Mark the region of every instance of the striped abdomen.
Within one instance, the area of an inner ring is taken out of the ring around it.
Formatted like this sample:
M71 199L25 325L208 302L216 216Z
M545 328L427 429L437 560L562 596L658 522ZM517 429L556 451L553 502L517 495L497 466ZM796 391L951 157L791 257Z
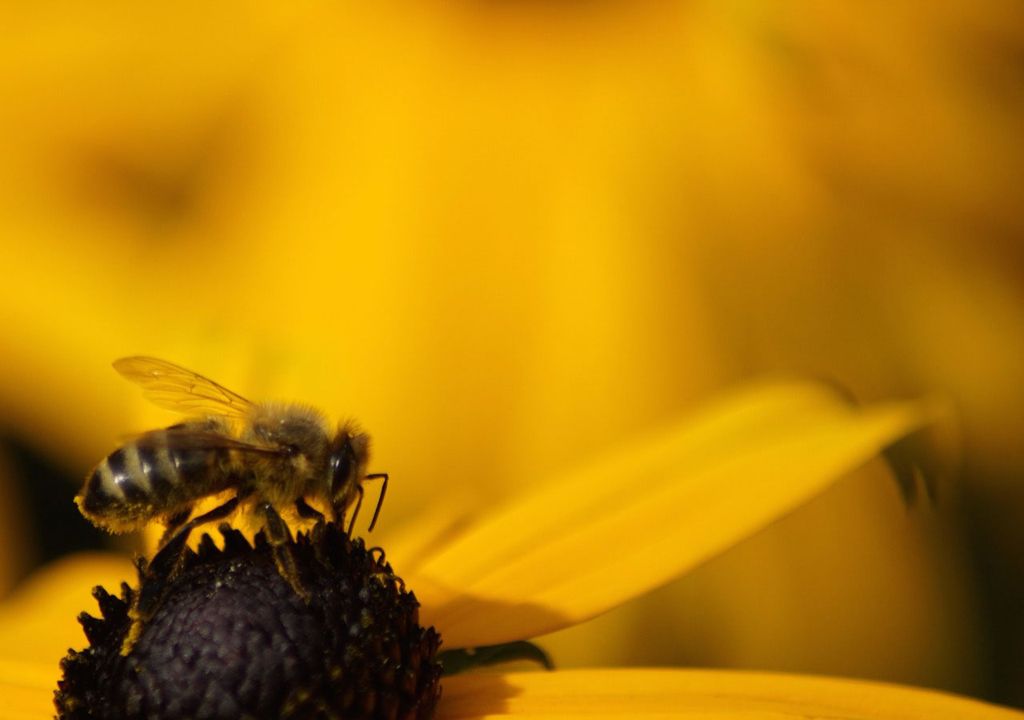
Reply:
M115 532L124 532L140 528L150 520L171 515L190 506L195 500L228 488L232 484L231 461L228 450L220 448L170 446L167 441L167 431L156 431L111 453L91 473L76 501L82 513L96 525Z

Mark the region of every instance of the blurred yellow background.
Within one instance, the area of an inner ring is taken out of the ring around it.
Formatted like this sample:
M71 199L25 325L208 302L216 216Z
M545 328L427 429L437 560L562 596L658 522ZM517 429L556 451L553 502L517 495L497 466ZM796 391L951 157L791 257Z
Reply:
M819 377L863 400L933 393L951 396L962 412L962 435L939 446L939 504L907 512L882 463L872 465L814 503L677 583L596 621L543 640L561 665L673 664L783 669L914 682L1024 705L1024 622L1020 621L1024 450L1024 287L1021 210L1024 11L1008 0L925 6L918 3L803 3L460 0L452 3L6 3L0 11L0 352L5 361L0 386L0 586L8 591L37 563L102 539L82 533L56 543L53 513L68 512L80 478L124 435L170 419L150 408L108 366L119 355L152 354L187 365L250 397L299 399L362 422L375 438L375 466L392 473L384 525L443 508L497 502L627 436L676 417L732 382L772 373Z

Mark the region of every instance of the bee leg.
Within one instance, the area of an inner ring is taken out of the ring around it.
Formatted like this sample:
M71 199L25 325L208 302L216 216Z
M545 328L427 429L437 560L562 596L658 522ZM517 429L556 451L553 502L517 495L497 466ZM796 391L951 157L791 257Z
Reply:
M225 503L181 525L170 539L165 542L147 566L146 573L148 582L142 583L135 610L137 617L143 620L148 619L159 606L166 589L166 585L179 574L183 565L189 536L196 527L225 518L235 510L244 496L237 495Z
M188 537L197 526L225 518L235 510L247 494L239 494L212 510L197 517L178 527L174 535L168 541L166 532L160 548L151 561L144 568L144 577L140 579L140 587L129 613L131 625L121 646L121 655L126 656L131 652L145 624L155 613L162 603L170 584L181 571L184 563Z
M302 519L311 520L318 522L322 522L325 520L325 516L319 511L314 508L307 503L304 498L300 497L295 501L295 506L298 514Z
M374 529L380 514L382 504L388 488L389 478L389 473L373 473L365 476L364 480L372 480L381 479L382 483L374 513L368 528L368 532L372 532Z
M167 518L165 530L161 537L158 547L160 550L167 545L181 527L188 519L194 509L191 506Z
M264 527L277 569L283 578L289 583L296 594L306 602L310 602L310 592L302 585L297 564L291 550L290 544L292 540L291 534L285 521L270 503L265 503L259 507L265 518L265 523Z
M356 520L360 510L364 495L364 491L361 484L356 484L355 489L357 496L355 504L347 529L347 533L350 537L353 532ZM343 506L339 506L334 509L336 521L343 520L346 508Z

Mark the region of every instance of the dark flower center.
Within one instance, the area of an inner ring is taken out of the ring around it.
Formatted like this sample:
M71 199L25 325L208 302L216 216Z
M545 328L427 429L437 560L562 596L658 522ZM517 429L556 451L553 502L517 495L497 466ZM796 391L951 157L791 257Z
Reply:
M260 535L252 547L239 532L223 527L224 549L220 551L207 536L196 553L187 552L182 569L169 581L140 570L140 583L166 583L153 616L135 628L134 642L124 643L134 625L129 613L139 593L123 584L120 599L96 587L102 618L80 617L91 647L67 655L55 700L60 718L430 718L439 696L441 668L435 657L441 640L435 630L418 625L418 603L377 550L367 550L360 539L353 540L334 525L318 524L311 533L299 535L291 550L309 598L300 598L276 568L271 549Z

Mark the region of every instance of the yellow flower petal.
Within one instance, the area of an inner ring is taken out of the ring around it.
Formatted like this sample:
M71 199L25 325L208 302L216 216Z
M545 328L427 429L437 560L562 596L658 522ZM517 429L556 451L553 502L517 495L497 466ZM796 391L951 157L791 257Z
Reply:
M46 664L19 661L15 662L0 659L0 720L38 720L54 716L53 692L56 688L57 668Z
M780 674L691 670L582 670L501 674L479 673L446 678L442 699L436 716L437 720L479 719L501 717L558 718L582 716L645 718L717 718L738 720L835 718L845 720L1022 720L1024 713L957 696L908 687L867 682Z
M0 607L0 661L7 659L38 663L51 668L50 679L51 689L55 687L58 663L72 645L79 649L86 645L85 636L76 618L83 610L95 616L99 614L96 601L91 596L92 587L102 585L113 594L118 594L121 580L134 581L135 573L130 561L122 556L97 553L83 553L56 561L37 573L13 596Z
M472 499L458 487L446 488L442 498L437 499L422 507L417 514L395 523L393 527L377 528L374 536L364 535L367 544L380 544L386 551L386 557L401 577L414 574L423 562L433 557L439 547L444 547L460 536L485 509L480 504L480 498Z
M421 565L418 578L406 577L424 604L422 619L439 627L449 647L492 644L536 636L589 618L668 581L760 529L813 496L892 442L925 422L929 413L919 404L881 405L866 409L853 408L819 385L791 383L756 386L720 401L691 420L627 446L575 474L552 481L467 532Z

